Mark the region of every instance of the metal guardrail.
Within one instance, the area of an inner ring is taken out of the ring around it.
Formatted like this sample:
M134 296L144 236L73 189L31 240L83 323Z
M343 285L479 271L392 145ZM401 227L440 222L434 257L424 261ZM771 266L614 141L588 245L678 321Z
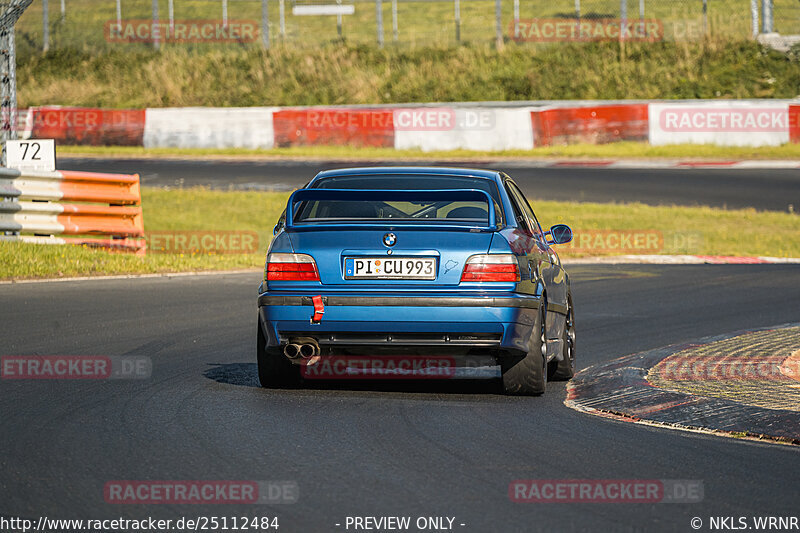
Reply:
M0 241L17 241L50 244L79 244L102 247L145 254L143 218L139 180L139 175L109 174L67 171L44 172L22 171L14 169L0 169L0 233Z

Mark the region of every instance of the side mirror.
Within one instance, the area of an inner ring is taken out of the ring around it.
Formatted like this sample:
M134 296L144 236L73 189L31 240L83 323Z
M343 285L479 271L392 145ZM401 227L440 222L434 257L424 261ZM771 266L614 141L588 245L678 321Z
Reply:
M547 231L544 234L548 244L566 244L573 240L573 234L571 228L564 224L558 224L553 226Z

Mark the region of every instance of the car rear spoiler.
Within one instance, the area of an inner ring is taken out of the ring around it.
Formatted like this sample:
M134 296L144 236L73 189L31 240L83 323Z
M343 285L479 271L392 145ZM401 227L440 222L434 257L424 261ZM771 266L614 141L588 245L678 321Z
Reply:
M414 202L457 201L476 201L486 203L488 208L488 226L458 223L449 224L445 223L427 224L423 222L395 221L391 219L369 219L327 223L319 225L315 223L314 228L340 226L356 227L361 226L384 226L388 224L417 229L459 228L469 230L479 229L497 231L497 224L494 200L487 192L477 189L417 190L398 190L316 189L299 189L290 196L286 211L286 229L296 229L309 228L312 223L295 223L294 218L296 212L295 207L299 202L316 200L331 201L410 201Z

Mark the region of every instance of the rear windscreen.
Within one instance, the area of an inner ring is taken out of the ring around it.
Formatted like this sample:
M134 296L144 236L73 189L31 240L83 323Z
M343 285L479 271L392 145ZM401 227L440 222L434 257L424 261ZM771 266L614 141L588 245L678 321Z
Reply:
M388 195L386 199L365 201L331 200L313 200L301 202L296 211L295 222L314 222L318 221L391 219L399 222L424 220L428 222L461 223L484 225L488 223L489 214L486 202L457 200L421 201L394 201ZM465 177L413 175L382 176L344 176L327 178L313 184L313 188L326 189L401 190L426 190L475 189L487 192L494 200L497 220L502 220L502 211L498 201L499 195L495 183L488 179Z

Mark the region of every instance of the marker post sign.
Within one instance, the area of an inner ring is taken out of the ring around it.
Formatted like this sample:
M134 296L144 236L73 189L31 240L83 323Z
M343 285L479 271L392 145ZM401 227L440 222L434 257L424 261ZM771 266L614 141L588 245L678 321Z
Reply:
M292 8L292 14L296 16L325 16L336 15L337 19L337 33L340 38L342 35L342 15L354 15L354 5L342 5L340 0L338 4L296 5Z
M56 166L55 147L55 141L52 139L31 139L27 140L9 140L5 142L6 162L6 167L15 169L30 171L55 171Z
M309 16L350 15L354 14L354 5L328 4L319 4L315 5L295 5L292 9L292 14L296 16Z

